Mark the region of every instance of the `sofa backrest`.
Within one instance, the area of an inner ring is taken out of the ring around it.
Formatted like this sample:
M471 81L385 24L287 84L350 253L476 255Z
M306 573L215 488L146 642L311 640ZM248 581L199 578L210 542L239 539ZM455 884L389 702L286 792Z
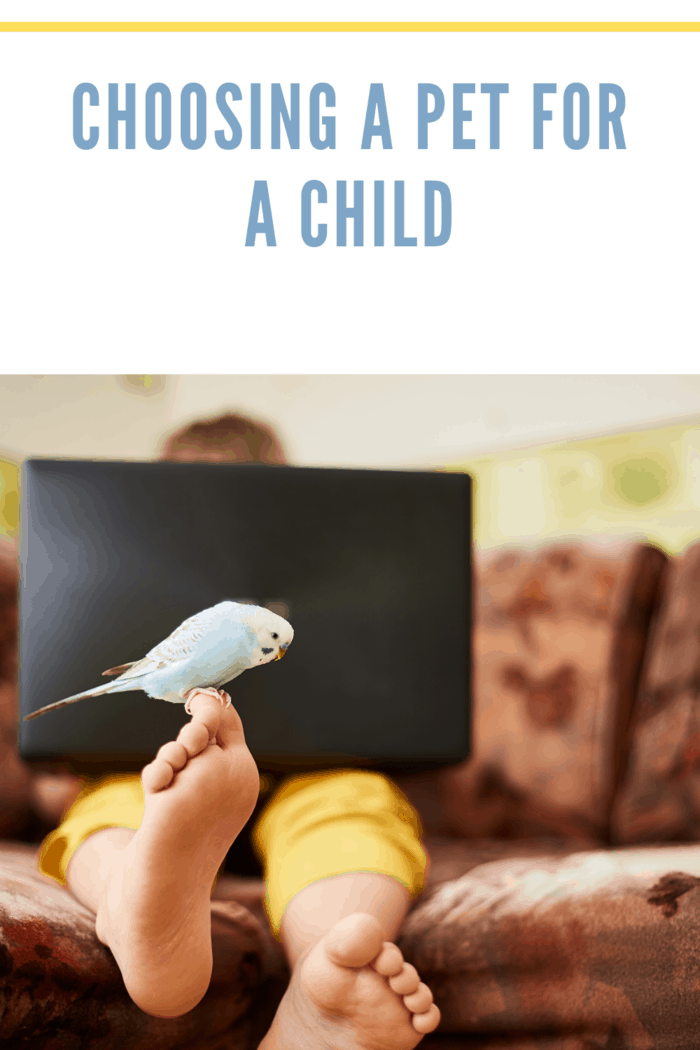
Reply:
M658 608L668 559L661 551L647 544L635 544L613 552L575 545L545 547L536 551L501 551L476 563L474 604L473 756L466 762L447 771L408 780L402 785L434 830L473 836L557 835L593 842L607 842L613 800L625 771L624 758L650 624Z
M630 734L624 779L615 801L612 823L612 839L617 843L655 842L661 840L697 841L700 837L700 544L696 544L669 566L658 615L649 638Z

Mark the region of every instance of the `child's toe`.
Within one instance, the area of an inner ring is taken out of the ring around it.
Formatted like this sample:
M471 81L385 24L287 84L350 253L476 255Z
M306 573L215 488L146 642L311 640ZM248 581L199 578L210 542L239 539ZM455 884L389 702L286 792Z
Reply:
M373 968L384 977L392 977L398 975L402 970L404 962L402 954L396 945L390 942L384 942L381 950L379 954L372 964Z
M141 775L142 782L145 794L156 793L167 787L172 781L175 774L173 768L168 762L157 759L143 768Z
M433 1003L427 1012L413 1015L412 1022L415 1031L422 1035L426 1034L435 1030L439 1024L441 1015L437 1006Z
M414 993L404 996L404 1004L412 1013L421 1014L428 1011L433 1002L433 997L431 992L427 985L420 981L418 989Z
M182 744L190 758L191 758L203 751L209 743L210 735L208 730L204 723L198 720L193 720L185 725L180 731L178 735L178 742Z
M404 963L401 972L396 976L389 978L389 984L393 991L398 994L403 996L412 994L418 990L420 983L420 979L416 970L410 963Z
M162 746L159 750L156 757L156 761L166 761L172 768L176 772L183 768L187 762L188 756L187 751L181 742L175 741L170 741Z

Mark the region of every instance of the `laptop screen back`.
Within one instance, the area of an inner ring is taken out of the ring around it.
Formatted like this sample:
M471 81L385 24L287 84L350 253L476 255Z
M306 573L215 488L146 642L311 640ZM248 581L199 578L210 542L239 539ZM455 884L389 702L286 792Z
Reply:
M187 617L225 599L270 604L292 622L296 636L284 661L246 671L228 689L242 718L250 748L261 765L282 768L364 763L392 768L459 761L469 753L471 483L464 474L214 464L95 462L35 460L25 463L22 489L21 716L66 696L104 683L103 670L141 657ZM20 725L20 753L26 761L67 764L84 773L106 768L139 769L188 720L183 707L133 692L89 698Z

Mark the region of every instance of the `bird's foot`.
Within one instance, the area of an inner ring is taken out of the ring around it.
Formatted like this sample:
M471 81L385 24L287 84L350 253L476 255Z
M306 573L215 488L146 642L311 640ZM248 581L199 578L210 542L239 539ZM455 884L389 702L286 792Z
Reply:
M188 715L192 716L193 713L189 704L196 694L202 694L212 696L220 701L225 710L231 705L231 698L229 694L222 689L217 689L213 687L196 687L182 694L185 704L185 710Z

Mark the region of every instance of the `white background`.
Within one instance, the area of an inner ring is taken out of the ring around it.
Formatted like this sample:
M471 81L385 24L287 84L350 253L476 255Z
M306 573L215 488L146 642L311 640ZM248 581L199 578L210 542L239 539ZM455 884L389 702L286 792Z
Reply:
M157 0L3 0L0 10L1 18L11 20L208 20L374 20L563 20L697 20L700 16L697 0L526 0L413 0L299 0Z
M344 373L355 372L695 372L698 215L696 134L698 34L495 34L1 34L0 53L4 151L0 330L6 371L101 371L117 356L122 372ZM291 18L279 5L180 5L151 4L62 4L61 18ZM270 83L301 83L302 148L270 150L268 114ZM365 179L365 247L335 247L333 213L335 179ZM107 150L107 83L136 82L137 149ZM453 230L446 247L422 248L422 189L425 178L445 181L453 193ZM308 90L320 80L333 84L337 98L338 149L318 152L308 138ZM189 80L203 84L208 94L208 139L201 151L187 151L178 140L179 92ZM329 187L329 239L321 249L304 246L300 234L300 192L305 180L319 178ZM144 138L144 90L156 80L168 84L173 94L173 142L160 153L149 149ZM625 150L598 150L598 85L600 81L619 83L626 93ZM586 83L591 95L591 139L586 149L572 152L562 141L562 96L567 83ZM101 93L98 119L100 143L93 151L77 150L72 137L72 94L80 81L92 81ZM254 179L269 181L278 247L243 247ZM359 149L370 82L385 84L394 149ZM245 99L235 107L245 131L240 148L226 152L215 145L214 130L226 127L215 106L216 87L229 79L240 85ZM430 150L416 149L416 84L436 82L447 96L445 116L430 128ZM451 83L476 82L478 94L464 98L475 114L464 135L477 139L475 151L451 149ZM408 234L419 234L419 248L392 247L391 185L396 178L406 182ZM532 149L532 85L534 81L558 83L558 94L545 99L555 118L545 126L545 150ZM488 149L488 98L479 94L480 82L508 81L511 93L502 99L501 150ZM514 5L443 5L432 5L430 18L524 18ZM605 4L605 18L693 18L691 4L666 4L663 14L647 5ZM384 178L387 191L387 247L371 246L371 182ZM251 82L263 84L263 149L249 149L248 111ZM603 10L530 4L528 18L597 18ZM294 18L363 18L370 12L310 4L295 5ZM54 5L5 3L3 18L58 18ZM416 5L374 4L372 18L421 18Z

